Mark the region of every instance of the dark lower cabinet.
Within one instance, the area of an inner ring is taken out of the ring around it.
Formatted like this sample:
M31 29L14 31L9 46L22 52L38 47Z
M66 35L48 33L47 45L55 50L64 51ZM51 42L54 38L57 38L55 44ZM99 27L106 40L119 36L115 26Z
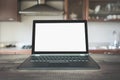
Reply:
M20 17L18 13L19 5L19 0L0 0L0 21L20 21Z

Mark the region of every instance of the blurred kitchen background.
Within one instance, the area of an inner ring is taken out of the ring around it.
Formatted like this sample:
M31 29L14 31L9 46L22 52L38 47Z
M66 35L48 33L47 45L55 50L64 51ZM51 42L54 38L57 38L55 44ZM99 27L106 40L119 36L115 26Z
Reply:
M5 47L3 46L11 47L9 46L16 47L14 46L21 48L22 48L26 45L28 45L31 49L32 35L32 21L35 20L60 20L64 19L63 15L55 16L49 16L51 15L46 16L42 15L36 16L21 15L21 21L19 22L0 22L0 47ZM119 39L116 41L120 42L120 22L118 21L111 22L113 21L107 22L102 21L100 22L88 21L88 31L89 41L89 45L90 49L94 49L99 47L102 48L108 48L109 45L113 45L115 39L115 35L117 35L117 39ZM36 4L36 2L32 1L34 2L30 1L31 2L25 1L27 2L22 2L21 5L22 5L21 8L24 9L32 5ZM57 2L53 1L55 2L49 3L49 4L56 7L60 9L63 9L63 3L59 2L59 1Z

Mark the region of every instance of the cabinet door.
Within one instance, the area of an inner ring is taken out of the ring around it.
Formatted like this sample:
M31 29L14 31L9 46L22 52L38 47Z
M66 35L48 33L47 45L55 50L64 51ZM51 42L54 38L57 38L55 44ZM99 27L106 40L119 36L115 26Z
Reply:
M0 0L0 21L15 21L19 20L18 9L18 0Z
M81 20L85 19L85 7L86 9L85 1L87 0L65 0L65 19L74 20Z
M120 21L120 0L89 0L89 8L88 12L89 10L88 16L88 20L93 21Z

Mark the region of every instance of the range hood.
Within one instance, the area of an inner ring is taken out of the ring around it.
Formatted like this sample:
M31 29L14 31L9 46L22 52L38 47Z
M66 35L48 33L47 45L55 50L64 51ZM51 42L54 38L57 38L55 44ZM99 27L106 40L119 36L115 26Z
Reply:
M63 13L63 11L50 6L46 4L45 5L45 0L37 0L37 4L33 6L23 10L19 11L19 14L28 15L43 15L43 16L47 15L48 17L48 15L52 16L53 14L53 16L58 15L62 15Z

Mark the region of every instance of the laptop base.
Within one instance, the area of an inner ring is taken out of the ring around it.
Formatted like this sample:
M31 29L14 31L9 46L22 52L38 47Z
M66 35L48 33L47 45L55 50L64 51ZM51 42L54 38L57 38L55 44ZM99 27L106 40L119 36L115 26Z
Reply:
M32 56L31 56L25 60L19 67L18 65L18 69L25 70L30 70L28 69L32 70L36 69L43 70L90 70L93 69L91 70L96 69L100 69L99 65L89 56L87 57L89 57L89 61L85 62L73 63L46 63L34 62L30 62Z

